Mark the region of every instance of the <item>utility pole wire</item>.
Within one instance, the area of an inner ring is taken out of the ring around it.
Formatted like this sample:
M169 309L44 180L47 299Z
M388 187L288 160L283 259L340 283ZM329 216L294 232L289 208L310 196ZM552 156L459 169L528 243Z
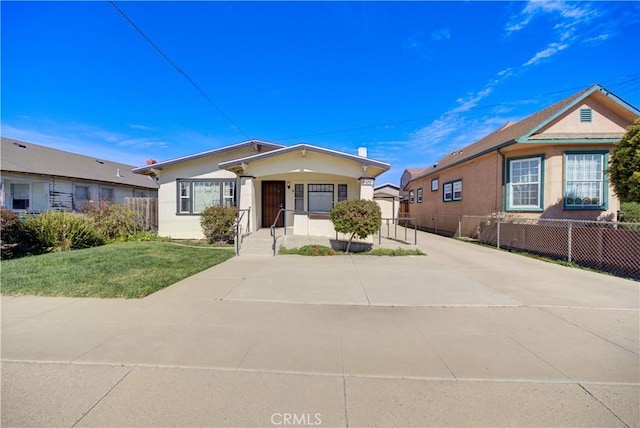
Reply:
M168 63L192 85L219 113L236 131L242 134L245 138L250 139L250 137L214 102L194 80L152 41L143 31L113 0L108 1L143 37Z

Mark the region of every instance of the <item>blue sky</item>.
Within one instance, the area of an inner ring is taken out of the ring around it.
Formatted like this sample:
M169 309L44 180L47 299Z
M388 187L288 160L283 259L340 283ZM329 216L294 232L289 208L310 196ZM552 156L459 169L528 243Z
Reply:
M139 166L149 158L164 160L254 138L288 144L304 142L356 154L357 146L367 146L370 157L392 163L392 169L376 181L397 183L404 168L430 166L446 153L470 143L512 120L517 120L594 83L600 83L636 107L640 107L640 2L117 2L118 7L205 93L206 98L181 74L108 2L1 2L1 131L4 136Z

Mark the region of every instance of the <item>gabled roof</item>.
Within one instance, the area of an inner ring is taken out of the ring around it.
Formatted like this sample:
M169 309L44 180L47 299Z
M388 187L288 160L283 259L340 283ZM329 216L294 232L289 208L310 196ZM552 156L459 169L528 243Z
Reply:
M383 188L388 187L395 188L393 189L399 190L399 186L391 183L385 183L374 187L374 191L377 190L379 190Z
M640 115L640 111L598 84L595 84L517 122L511 122L474 143L448 154L439 160L435 166L427 169L418 176L413 176L409 183L421 177L432 174L474 158L510 145L536 139L534 134L551 122L589 96L597 92L610 99L636 115ZM612 138L611 134L605 137Z
M234 150L241 149L241 148L254 146L259 149L261 147L266 147L270 149L278 149L285 146L279 144L253 139L247 141L210 150L190 155L172 159L136 168L132 171L135 173L143 173L151 171L153 169L160 169L167 166L176 164L181 162L193 160Z
M365 157L355 155L311 145L304 143L295 145L284 147L271 151L225 162L220 163L219 167L224 169L248 163L254 161L266 159L271 157L278 156L288 153L298 151L307 151L320 153L339 157L350 160L356 161L368 166L374 166L382 169L382 172L386 171L390 168L390 164Z
M427 168L406 168L405 171L409 173L410 177L415 177L420 175L426 172L427 170Z
M158 189L157 183L150 178L132 173L134 166L64 151L27 142L1 137L0 167L3 172L12 172L80 179L144 188Z

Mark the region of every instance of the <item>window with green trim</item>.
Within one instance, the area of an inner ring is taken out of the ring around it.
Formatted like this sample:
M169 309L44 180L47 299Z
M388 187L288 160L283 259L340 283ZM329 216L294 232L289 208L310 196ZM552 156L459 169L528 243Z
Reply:
M566 152L564 160L564 209L604 209L606 204L606 179L605 168L607 164L607 156L608 152Z
M509 159L507 167L508 171L507 178L507 210L539 210L543 209L543 156L536 156L534 157Z
M442 187L443 189L443 201L445 202L458 201L462 200L462 180L456 180L450 182L444 183Z

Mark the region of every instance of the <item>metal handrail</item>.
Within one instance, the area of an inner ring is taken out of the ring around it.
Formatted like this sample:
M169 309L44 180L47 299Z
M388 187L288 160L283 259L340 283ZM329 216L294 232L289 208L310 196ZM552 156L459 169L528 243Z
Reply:
M312 214L327 214L327 212L309 211L304 211L289 209L281 208L278 212L275 219L273 224L270 227L270 233L273 239L272 246L273 254L275 257L276 253L277 237L275 234L276 225L278 221L281 214L289 212L296 214L304 214L308 216ZM284 231L284 235L288 235L287 234L286 220L285 222Z
M245 213L247 213L247 222L248 220L247 230L250 230L250 215L251 207L245 209L239 209L237 215L236 221L234 222L233 227L235 242L235 252L238 256L241 246L241 239L242 241L241 232L241 222L243 218Z
M389 235L389 220L393 221L394 225L394 239L398 239L397 236L397 227L400 221L404 221L404 226L405 234L404 241L408 243L407 229L408 231L408 222L412 220L414 232L414 245L417 245L417 222L415 222L416 218L412 217L393 217L391 218L381 218L387 221L387 235ZM379 229L379 244L381 244L382 234L382 226Z

